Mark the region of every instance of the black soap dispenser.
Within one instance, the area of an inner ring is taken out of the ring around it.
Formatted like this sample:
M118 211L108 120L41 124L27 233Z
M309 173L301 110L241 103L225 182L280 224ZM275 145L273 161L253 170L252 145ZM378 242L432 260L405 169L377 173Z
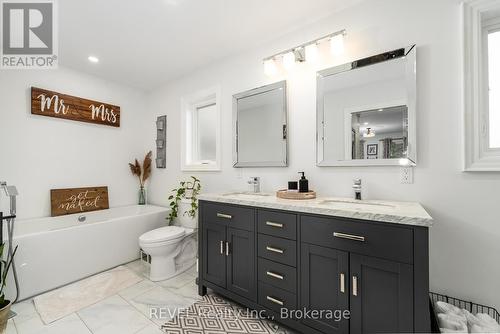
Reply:
M308 180L307 180L305 176L305 172L299 172L299 174L303 174L302 175L299 181L299 192L302 193L309 192Z

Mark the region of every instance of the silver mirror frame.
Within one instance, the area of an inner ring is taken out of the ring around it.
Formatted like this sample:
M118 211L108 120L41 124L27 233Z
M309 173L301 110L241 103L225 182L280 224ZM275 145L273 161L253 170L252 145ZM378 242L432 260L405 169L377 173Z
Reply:
M233 103L232 107L233 115L233 167L237 168L250 167L288 167L288 106L287 97L286 80L281 81L253 89L233 95ZM267 92L275 90L283 90L283 108L282 112L283 132L283 138L281 157L282 158L278 161L238 162L238 100L244 98Z
M323 143L324 131L324 99L323 78L347 71L353 70L403 57L407 59L406 74L406 80L408 115L408 139L407 156L408 162L405 166L416 166L417 160L417 146L416 123L417 104L416 89L417 66L416 59L416 45L412 45L407 47L361 59L340 65L317 72L317 103L316 114L317 118L316 129L316 152L317 166L341 167L364 166L387 166L402 165L401 159L344 160L331 161L325 160Z

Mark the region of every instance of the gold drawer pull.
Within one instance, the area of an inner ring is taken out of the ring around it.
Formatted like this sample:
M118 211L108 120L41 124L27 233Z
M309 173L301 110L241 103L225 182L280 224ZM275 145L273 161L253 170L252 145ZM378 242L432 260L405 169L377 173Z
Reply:
M280 228L283 228L283 224L281 223L277 223L269 221L266 221L266 225L268 226Z
M220 243L220 254L224 255L224 241L221 240Z
M344 273L340 273L340 291L341 293L345 293L345 275Z
M267 245L266 250L277 253L282 254L284 253L284 250L276 248L269 246L268 247Z
M354 235L341 233L337 232L335 232L334 231L333 236L339 238L346 239L363 242L365 241L365 237L361 236Z
M269 301L279 305L282 306L284 305L284 302L278 299L268 296L266 296L266 299Z
M219 213L217 213L217 217L222 218L228 219L232 219L232 216L227 214Z
M266 273L267 275L277 279L282 280L284 279L284 276L270 271L267 271Z

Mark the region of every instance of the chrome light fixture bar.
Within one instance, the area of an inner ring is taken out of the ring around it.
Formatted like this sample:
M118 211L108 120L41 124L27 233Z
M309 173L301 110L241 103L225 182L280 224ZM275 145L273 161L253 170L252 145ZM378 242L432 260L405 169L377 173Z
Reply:
M334 55L340 55L343 51L344 43L343 41L347 31L344 29L321 37L272 55L263 59L265 73L269 75L274 75L277 71L275 66L275 62L278 58L282 58L283 65L287 70L292 68L297 62L304 62L308 60L308 49L316 47L323 42L328 41L330 42L331 53ZM314 53L318 53L316 49Z

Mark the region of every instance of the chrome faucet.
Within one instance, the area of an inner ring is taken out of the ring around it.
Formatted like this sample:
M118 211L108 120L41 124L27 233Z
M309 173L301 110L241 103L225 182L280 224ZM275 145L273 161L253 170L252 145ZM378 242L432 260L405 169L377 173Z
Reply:
M10 214L15 216L16 212L16 198L19 194L16 187L14 186L8 186L6 182L4 181L0 181L0 189L3 189L5 193L10 199Z
M361 187L362 182L361 179L354 179L353 182L354 196L355 200L362 200L362 185Z
M250 181L249 179L248 184L254 185L253 186L253 192L255 193L259 193L260 191L260 177L250 177Z

